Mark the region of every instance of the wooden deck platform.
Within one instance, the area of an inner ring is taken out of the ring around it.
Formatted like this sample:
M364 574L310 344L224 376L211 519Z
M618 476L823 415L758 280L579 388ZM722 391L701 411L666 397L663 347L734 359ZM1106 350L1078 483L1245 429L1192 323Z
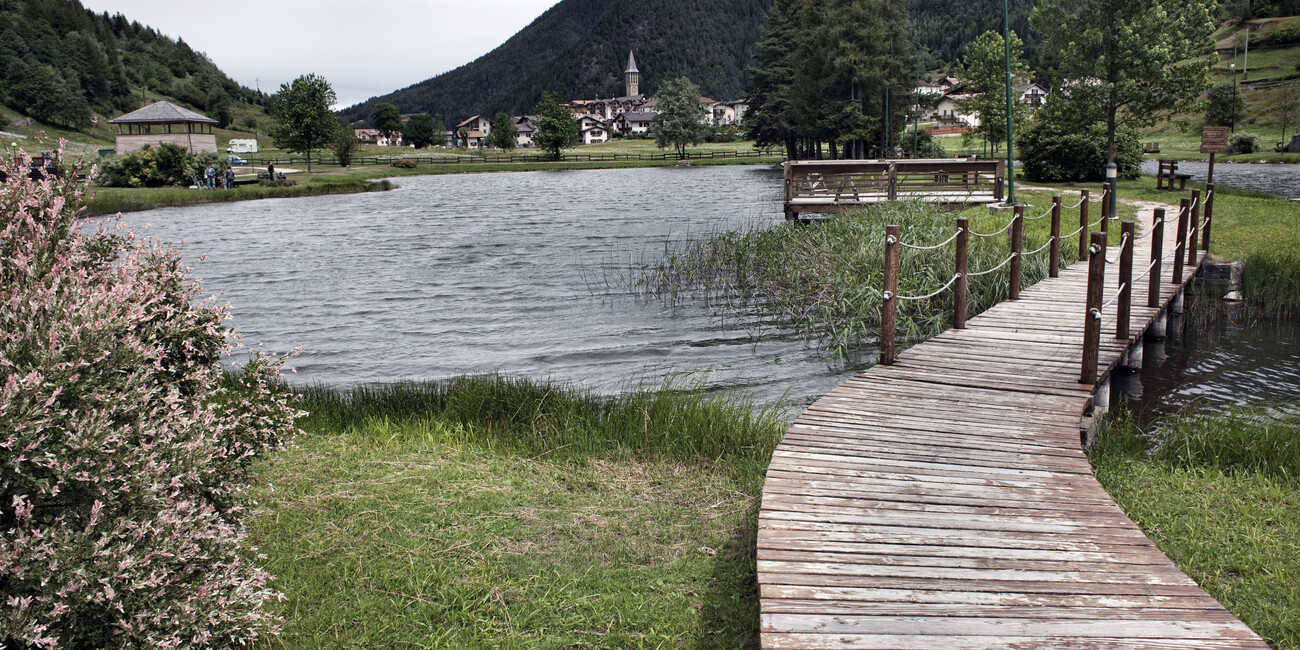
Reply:
M1261 639L1188 578L1133 524L1096 481L1081 445L1080 422L1093 401L1094 387L1078 383L1082 351L1087 261L1023 291L1019 301L1002 303L967 324L899 354L896 366L876 366L844 383L807 409L793 424L773 457L764 488L757 535L762 645L769 648L1268 648ZM1104 379L1161 312L1148 307L1146 282L1134 282L1132 341L1116 341L1110 314L1103 331L1098 380ZM1170 264L1164 264L1161 305L1167 305L1182 288L1168 285ZM1135 245L1135 275L1147 266L1149 238ZM1117 268L1107 267L1106 299L1115 292ZM1165 252L1175 246L1174 228L1166 228ZM1139 223L1152 221L1146 210Z

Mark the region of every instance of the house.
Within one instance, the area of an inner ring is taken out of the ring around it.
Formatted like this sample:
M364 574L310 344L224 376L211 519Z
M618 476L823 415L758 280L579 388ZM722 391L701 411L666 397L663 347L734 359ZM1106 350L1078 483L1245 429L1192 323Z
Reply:
M578 118L579 130L598 127L603 128L607 128L605 120L596 115L583 115Z
M583 144L587 144L602 143L608 141L610 134L609 130L603 126L595 126L584 128L580 131L580 137Z
M1046 89L1035 83L1025 83L1013 84L1012 88L1019 93L1022 99L1031 110L1045 105L1048 93Z
M646 133L650 131L653 125L653 122L657 114L650 112L634 111L621 114L615 121L613 126L623 133Z
M606 126L625 113L651 110L653 99L640 94L639 81L639 74L633 53L629 52L628 62L624 72L625 96L606 99L575 99L563 104L575 117L594 116L606 122Z
M747 100L741 98L741 100L717 102L711 106L712 124L716 126L735 125L740 123L743 119L748 107Z
M528 147L533 145L532 137L536 129L537 115L523 115L511 118L517 130L516 143L517 147Z
M942 84L926 81L922 81L917 84L912 93L917 96L940 96L944 94L946 89Z
M117 154L124 154L149 146L157 146L163 143L175 144L184 148L191 153L209 152L216 153L218 149L213 128L219 121L165 101L161 101L109 121L109 123L117 126L116 145L115 150Z
M402 146L402 134L399 132L390 137L385 137L378 129L354 129L354 133L357 140L362 143L373 144L382 147L392 147Z
M491 133L492 127L491 121L481 115L475 115L458 124L455 130L459 133L462 128L468 131L480 131L483 137Z
M959 105L963 101L969 99L972 95L955 95L945 94L938 103L934 112L935 118L937 120L939 129L946 129L961 128L966 129L978 127L981 123L977 114L965 112Z

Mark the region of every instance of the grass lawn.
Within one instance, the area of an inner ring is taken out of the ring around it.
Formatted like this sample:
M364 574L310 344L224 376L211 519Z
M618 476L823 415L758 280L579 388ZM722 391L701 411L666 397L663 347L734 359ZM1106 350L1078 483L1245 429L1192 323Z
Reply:
M1300 648L1300 432L1300 422L1293 416L1281 419L1258 410L1247 409L1221 412L1184 412L1145 428L1122 411L1110 416L1090 456L1096 476L1115 500L1168 557L1214 597L1277 648Z
M765 464L785 425L771 413L756 416L744 400L671 391L633 394L610 401L551 386L484 378L432 386L408 386L354 394L351 401L316 390L303 405L314 413L300 423L306 431L295 446L260 467L251 537L287 598L277 608L286 619L284 633L268 647L593 648L664 647L735 648L755 646L758 623L754 552L757 508Z

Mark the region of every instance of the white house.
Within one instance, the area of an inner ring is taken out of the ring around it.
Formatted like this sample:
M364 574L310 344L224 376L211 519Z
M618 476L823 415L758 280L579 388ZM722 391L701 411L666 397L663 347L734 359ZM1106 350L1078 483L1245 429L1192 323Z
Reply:
M963 111L959 106L960 101L969 99L972 95L951 95L945 94L938 103L934 112L934 116L938 122L938 128L942 129L951 128L974 128L979 126L981 122L977 114Z
M622 133L646 133L651 130L655 118L657 114L652 112L636 111L624 113L617 118L615 125Z
M1012 88L1019 93L1022 99L1031 109L1035 109L1046 104L1048 90L1035 83L1025 83L1013 84Z
M608 141L610 134L609 130L602 125L583 128L580 132L580 136L582 140L583 144L587 144L602 143Z
M730 101L718 102L711 107L712 122L714 126L737 125L742 121L748 108L747 99Z
M378 129L354 129L354 133L357 140L364 143L373 144L382 147L397 147L402 146L403 137L400 132L394 133L392 137L385 137Z
M517 130L516 142L516 146L521 147L528 147L533 145L532 137L536 129L535 123L538 117L534 115L522 115L511 118Z

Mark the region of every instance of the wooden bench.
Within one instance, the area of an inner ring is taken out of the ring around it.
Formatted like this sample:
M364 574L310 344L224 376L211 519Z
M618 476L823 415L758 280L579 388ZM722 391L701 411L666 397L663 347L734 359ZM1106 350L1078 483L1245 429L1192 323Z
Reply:
M1156 154L1160 153L1160 147L1158 142L1147 142L1144 146L1144 153L1149 154Z
M1185 185L1187 180L1191 178L1191 174L1177 173L1178 161L1174 160L1158 160L1157 185L1157 189L1164 189L1167 191L1174 191L1174 181L1177 180L1179 185L1177 189L1180 191L1185 191Z

